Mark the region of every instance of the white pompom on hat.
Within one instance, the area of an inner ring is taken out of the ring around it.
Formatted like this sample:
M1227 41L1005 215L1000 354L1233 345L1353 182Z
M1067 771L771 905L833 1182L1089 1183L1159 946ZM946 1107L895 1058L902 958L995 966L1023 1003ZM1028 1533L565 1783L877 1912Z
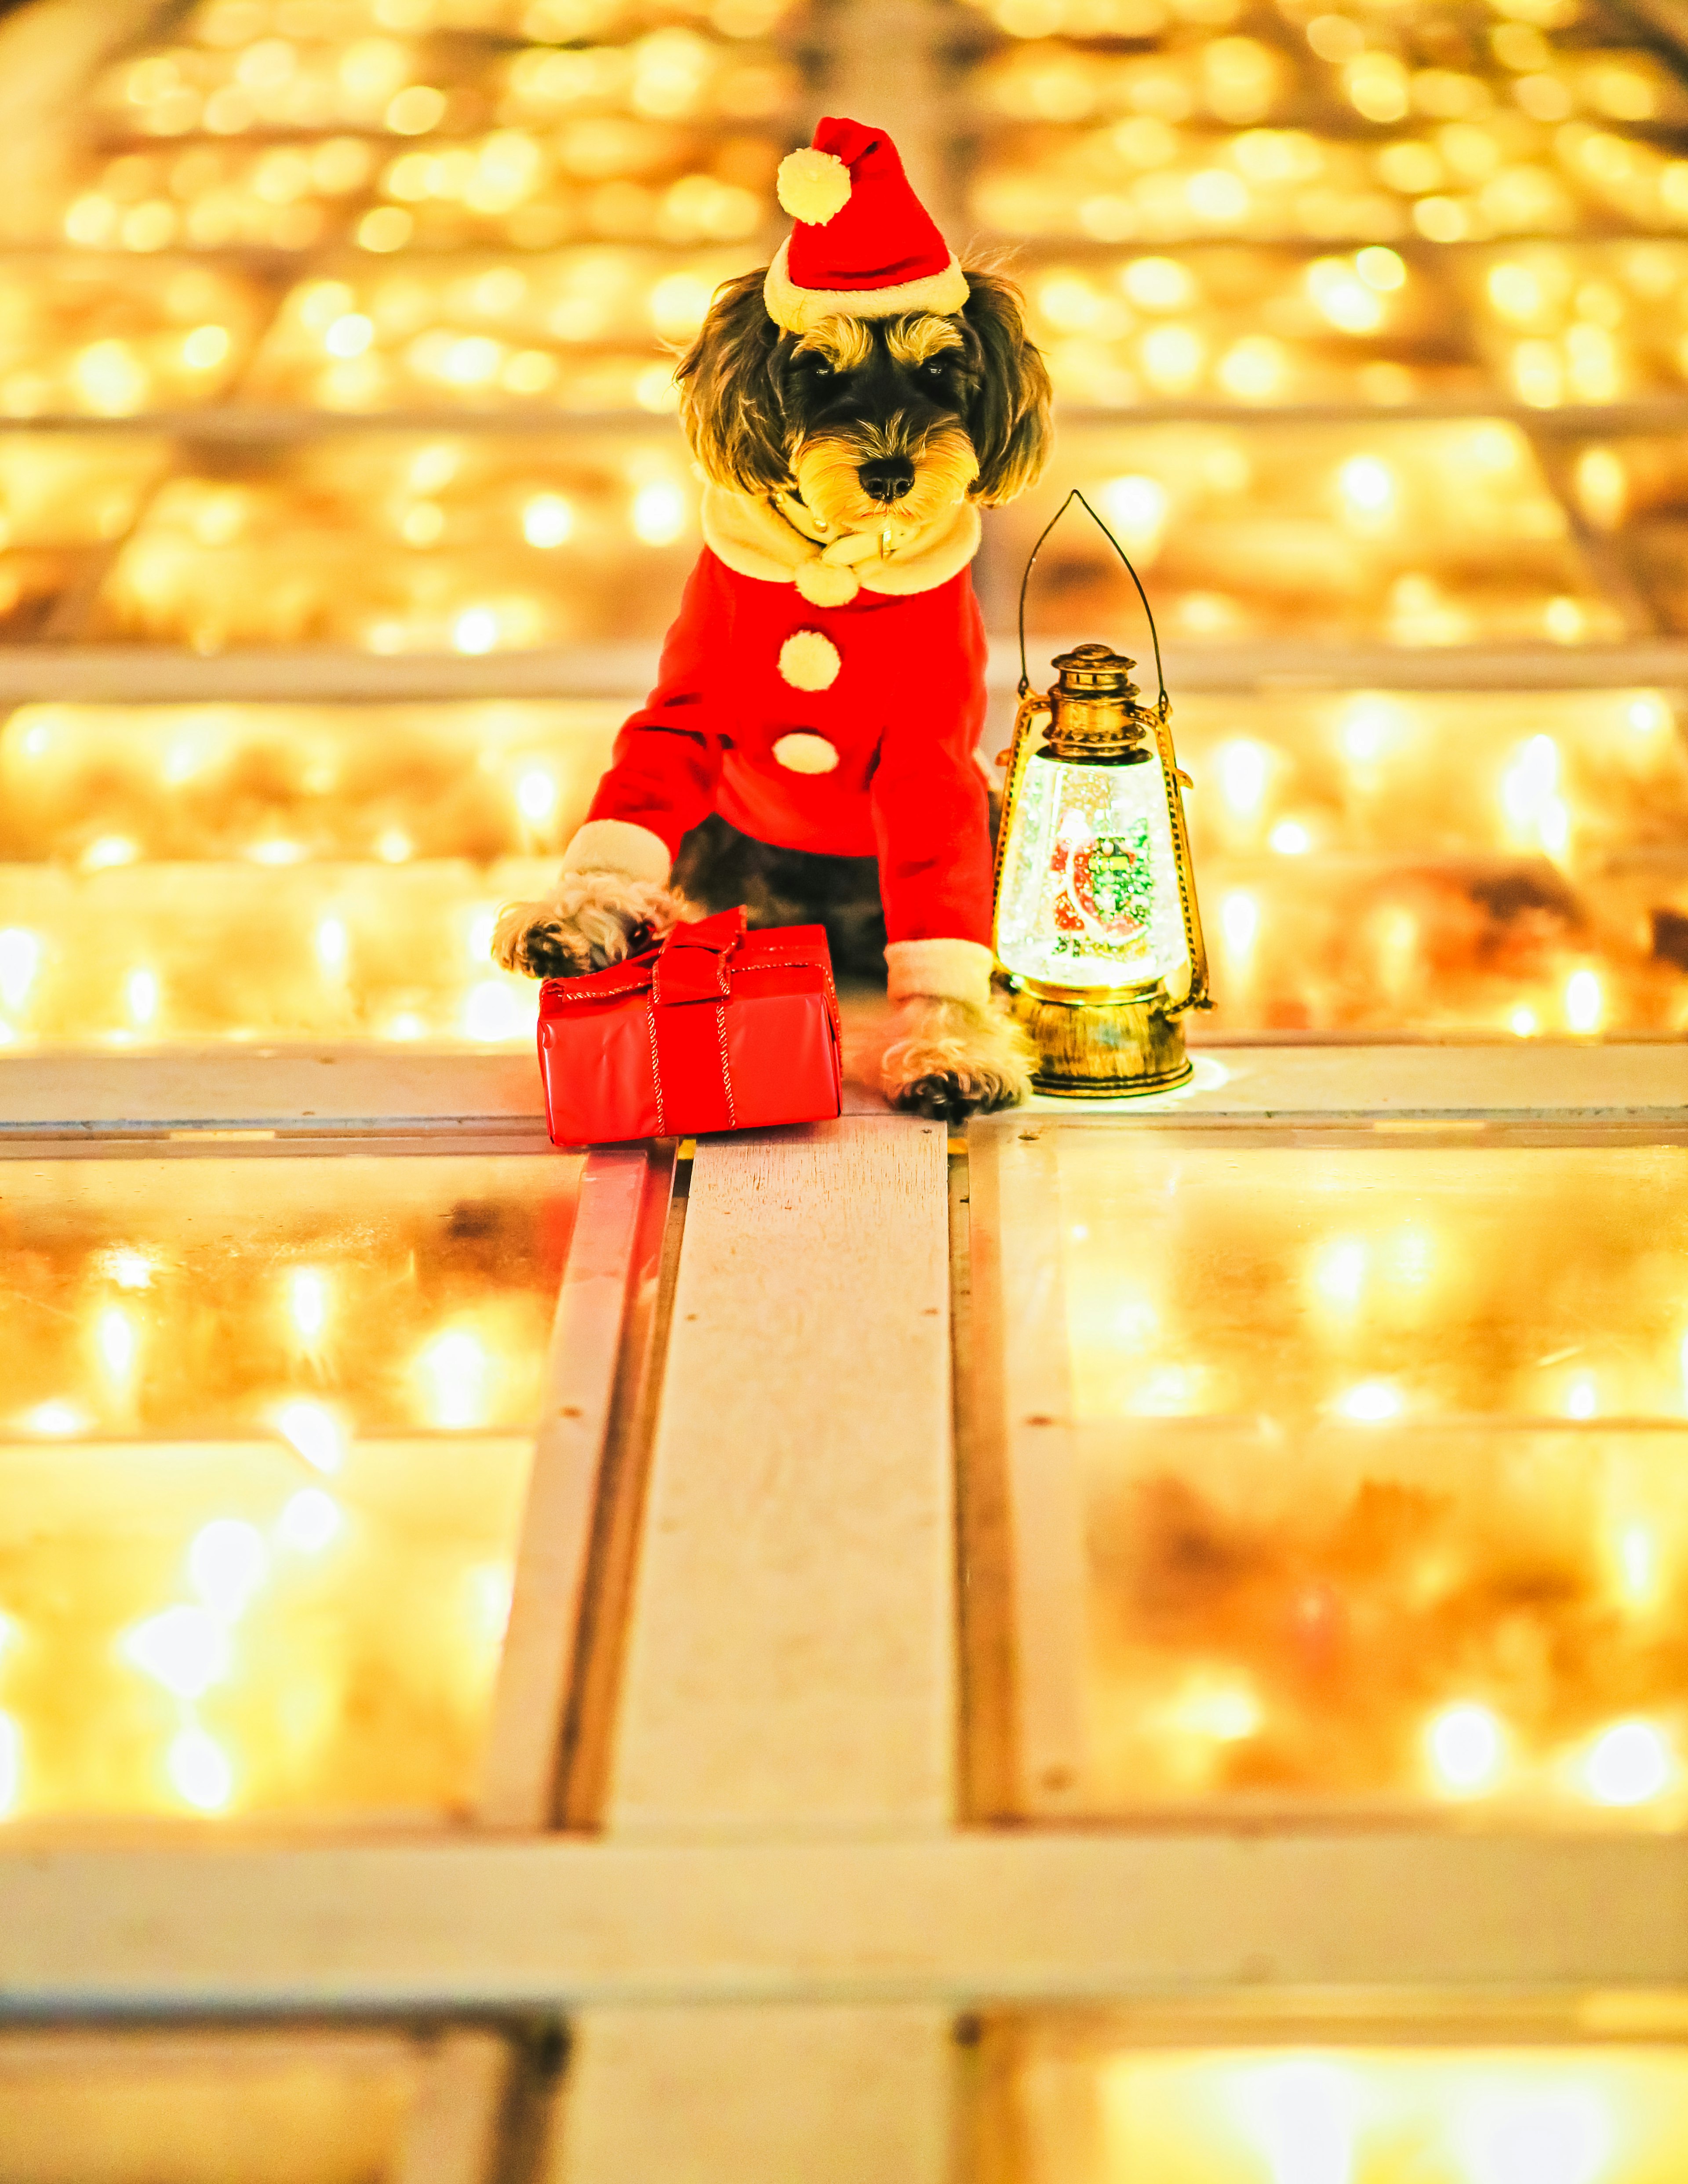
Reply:
M779 166L776 191L781 207L795 220L816 226L826 225L850 200L853 184L849 168L836 154L811 147L789 153Z
M769 269L763 292L768 313L785 331L805 333L828 317L883 318L921 310L949 316L962 309L970 291L960 265L910 185L894 144L885 133L844 118L827 118L818 124L811 146L789 154L779 168L777 194L796 225Z

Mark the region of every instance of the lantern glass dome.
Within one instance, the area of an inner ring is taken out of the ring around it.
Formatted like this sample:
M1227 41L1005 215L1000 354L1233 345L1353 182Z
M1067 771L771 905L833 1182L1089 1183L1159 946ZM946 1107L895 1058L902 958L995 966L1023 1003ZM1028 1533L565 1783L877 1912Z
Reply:
M1170 993L1188 988L1189 964L1162 770L1152 749L1134 754L1137 764L1063 760L1046 744L1027 755L1018 785L1015 829L1006 846L998 915L997 953L1011 976L1058 987L1113 991L1164 985Z

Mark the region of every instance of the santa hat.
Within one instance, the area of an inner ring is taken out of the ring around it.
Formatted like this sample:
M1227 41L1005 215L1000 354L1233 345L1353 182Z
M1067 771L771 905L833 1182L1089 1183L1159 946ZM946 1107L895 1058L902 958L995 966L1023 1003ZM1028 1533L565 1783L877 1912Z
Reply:
M811 146L788 155L777 170L777 198L796 224L768 270L764 292L768 314L787 332L805 332L828 317L881 318L919 311L952 315L963 307L970 292L959 263L911 188L889 136L851 120L828 117L819 123Z

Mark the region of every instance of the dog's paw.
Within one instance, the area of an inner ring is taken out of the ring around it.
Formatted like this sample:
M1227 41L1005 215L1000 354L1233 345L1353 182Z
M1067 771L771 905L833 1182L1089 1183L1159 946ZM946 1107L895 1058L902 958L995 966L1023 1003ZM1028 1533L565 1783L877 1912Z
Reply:
M505 904L496 920L491 953L501 967L538 978L575 977L608 967L665 936L690 908L673 889L609 871L564 873L554 893L546 900Z
M900 1004L897 1035L885 1050L881 1071L883 1089L893 1108L950 1123L1020 1103L1029 1095L1032 1054L1021 1028L994 1005L983 1008L960 1000L916 995Z

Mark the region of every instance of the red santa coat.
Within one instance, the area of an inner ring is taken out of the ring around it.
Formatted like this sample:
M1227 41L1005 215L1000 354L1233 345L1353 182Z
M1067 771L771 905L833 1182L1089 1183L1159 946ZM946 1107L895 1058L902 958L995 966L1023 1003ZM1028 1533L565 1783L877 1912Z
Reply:
M716 523L705 505L706 546L688 582L651 698L623 727L588 816L648 828L674 855L682 835L713 810L758 841L833 855L877 855L889 943L944 939L989 944L993 882L985 779L974 755L985 709L983 627L967 565L978 535L975 512L957 510L936 551L866 562L853 544L860 579L837 564L816 574L816 543L794 532L789 571L760 554L771 539L766 508L756 513L753 543L718 519L729 496L715 493ZM843 604L816 604L812 593L849 588L855 595Z

